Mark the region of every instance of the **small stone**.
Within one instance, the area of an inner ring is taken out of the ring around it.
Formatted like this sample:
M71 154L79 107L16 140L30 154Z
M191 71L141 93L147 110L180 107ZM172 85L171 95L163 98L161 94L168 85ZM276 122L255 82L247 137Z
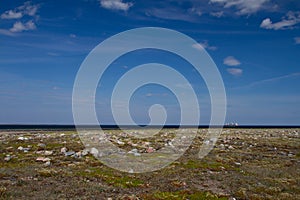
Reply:
M141 156L141 154L139 153L134 153L134 156Z
M128 152L130 154L138 153L138 150L137 149L133 149Z
M241 163L237 162L235 162L235 165L240 166L241 166Z
M147 148L146 152L147 150L147 153L151 153L154 152L154 148L152 147L148 147L150 148Z
M64 148L61 148L60 152L62 153L66 153L67 152L67 148L66 147L62 147Z
M82 152L80 151L75 153L75 157L80 158L82 157Z
M41 149L43 149L47 146L43 143L40 143L36 146L39 147Z
M99 152L96 148L92 148L90 151L91 154L95 156L97 156Z
M21 146L20 145L17 149L20 151L23 151L23 147Z
M43 157L39 157L35 160L38 161L45 162L52 161L50 160L52 159Z
M25 153L29 152L30 148L23 148L23 152Z
M75 152L73 151L69 151L65 153L65 156L71 156L75 154Z
M116 140L117 144L122 145L126 144L125 143L121 141L117 140L117 142Z
M53 151L47 151L47 149L44 153L44 155L49 156L47 155L52 155L53 153Z
M230 145L228 148L229 149L234 149L234 147Z
M7 156L3 159L8 162L9 161L11 160L11 156L9 155L5 155Z
M87 153L90 152L86 149L84 149L81 154L83 155L81 156L85 156L89 154Z
M44 166L48 167L49 165L50 167L51 163L52 162L48 161L44 163Z
M28 140L28 138L21 136L17 138L19 139L17 140L25 141L23 140Z

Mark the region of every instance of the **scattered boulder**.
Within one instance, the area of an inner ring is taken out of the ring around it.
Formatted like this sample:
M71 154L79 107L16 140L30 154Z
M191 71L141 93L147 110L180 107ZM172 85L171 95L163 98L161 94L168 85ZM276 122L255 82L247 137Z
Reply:
M48 156L53 154L53 151L46 151L48 150L44 151L44 155Z
M47 162L52 160L50 158L42 157L38 157L36 160L36 161L41 162Z
M65 156L71 156L75 154L75 152L73 151L67 151L69 152L65 152Z
M64 148L61 148L60 152L64 154L67 152L67 148L66 147L62 147Z

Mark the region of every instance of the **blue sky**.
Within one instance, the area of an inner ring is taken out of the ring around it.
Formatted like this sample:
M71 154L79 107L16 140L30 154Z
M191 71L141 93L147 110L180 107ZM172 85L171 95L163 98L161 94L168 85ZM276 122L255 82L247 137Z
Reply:
M3 0L0 9L0 124L72 124L72 90L77 71L85 58L94 47L109 37L125 30L142 27L162 27L176 30L190 36L205 48L216 64L223 78L227 94L227 115L226 122L236 122L240 124L291 125L300 125L300 2L296 0L229 0L177 1L173 0L157 1L104 0L44 1L13 1ZM209 123L210 111L209 94L201 78L195 76L190 69L189 64L173 55L156 50L135 51L127 56L122 56L111 65L103 80L106 84L100 84L95 98L98 117L102 123L111 124L113 120L110 109L110 96L115 82L127 71L135 66L149 62L159 62L174 67L190 79L200 101L201 124ZM159 103L165 106L168 113L167 123L172 124L179 123L178 103L173 94L166 88L156 85L148 85L141 88L134 94L131 106L133 118L139 123L148 123L149 119L147 111L152 104Z

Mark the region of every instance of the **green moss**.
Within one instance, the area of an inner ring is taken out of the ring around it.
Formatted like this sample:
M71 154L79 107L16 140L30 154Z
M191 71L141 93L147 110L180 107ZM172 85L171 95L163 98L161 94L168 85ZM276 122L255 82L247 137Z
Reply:
M189 169L207 169L217 171L217 170L221 170L223 168L221 167L227 168L230 166L221 163L209 161L210 162L205 162L201 160L197 161L199 160L190 160L186 163L184 163L184 167L188 168Z
M124 174L114 174L114 172L113 170L109 168L99 167L98 168L94 167L87 170L81 170L76 172L76 175L89 178L98 178L102 180L108 184L111 185L118 187L127 188L134 187L138 187L143 184L143 181L138 179L137 178L128 176Z
M151 197L149 196L144 199L148 199L167 200L183 200L187 199L192 200L226 200L229 198L223 197L219 197L208 192L195 191L195 192L186 191L170 192L164 192L158 191L156 192L151 194Z

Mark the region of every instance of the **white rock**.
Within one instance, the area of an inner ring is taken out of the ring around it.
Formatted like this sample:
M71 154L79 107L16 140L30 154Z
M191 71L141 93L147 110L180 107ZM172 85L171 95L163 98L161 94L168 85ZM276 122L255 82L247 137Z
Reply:
M52 159L43 157L39 157L35 160L38 161L45 162L52 161L50 160Z
M47 155L52 155L53 153L53 151L47 151L47 149L44 153L44 155L49 156Z
M11 160L11 156L9 155L5 155L7 156L3 159L8 162L9 161Z
M95 156L97 156L99 153L98 149L94 148L91 148L90 153Z
M228 148L229 149L234 149L234 147L230 145Z
M66 147L62 147L64 148L61 148L60 152L62 153L66 153L67 152L67 148Z
M28 138L21 136L17 138L19 139L17 140L25 141L23 140L28 140Z
M85 148L82 152L82 156L84 156L88 155L88 152L90 152L86 149Z
M48 161L44 163L44 166L48 167L49 165L50 167L51 163L52 162Z
M73 151L69 151L65 153L65 156L71 156L75 154L75 152Z
M117 142L116 140L117 144L122 145L126 144L125 143L121 141L117 140Z
M23 151L23 147L21 146L20 145L17 149L21 151Z

